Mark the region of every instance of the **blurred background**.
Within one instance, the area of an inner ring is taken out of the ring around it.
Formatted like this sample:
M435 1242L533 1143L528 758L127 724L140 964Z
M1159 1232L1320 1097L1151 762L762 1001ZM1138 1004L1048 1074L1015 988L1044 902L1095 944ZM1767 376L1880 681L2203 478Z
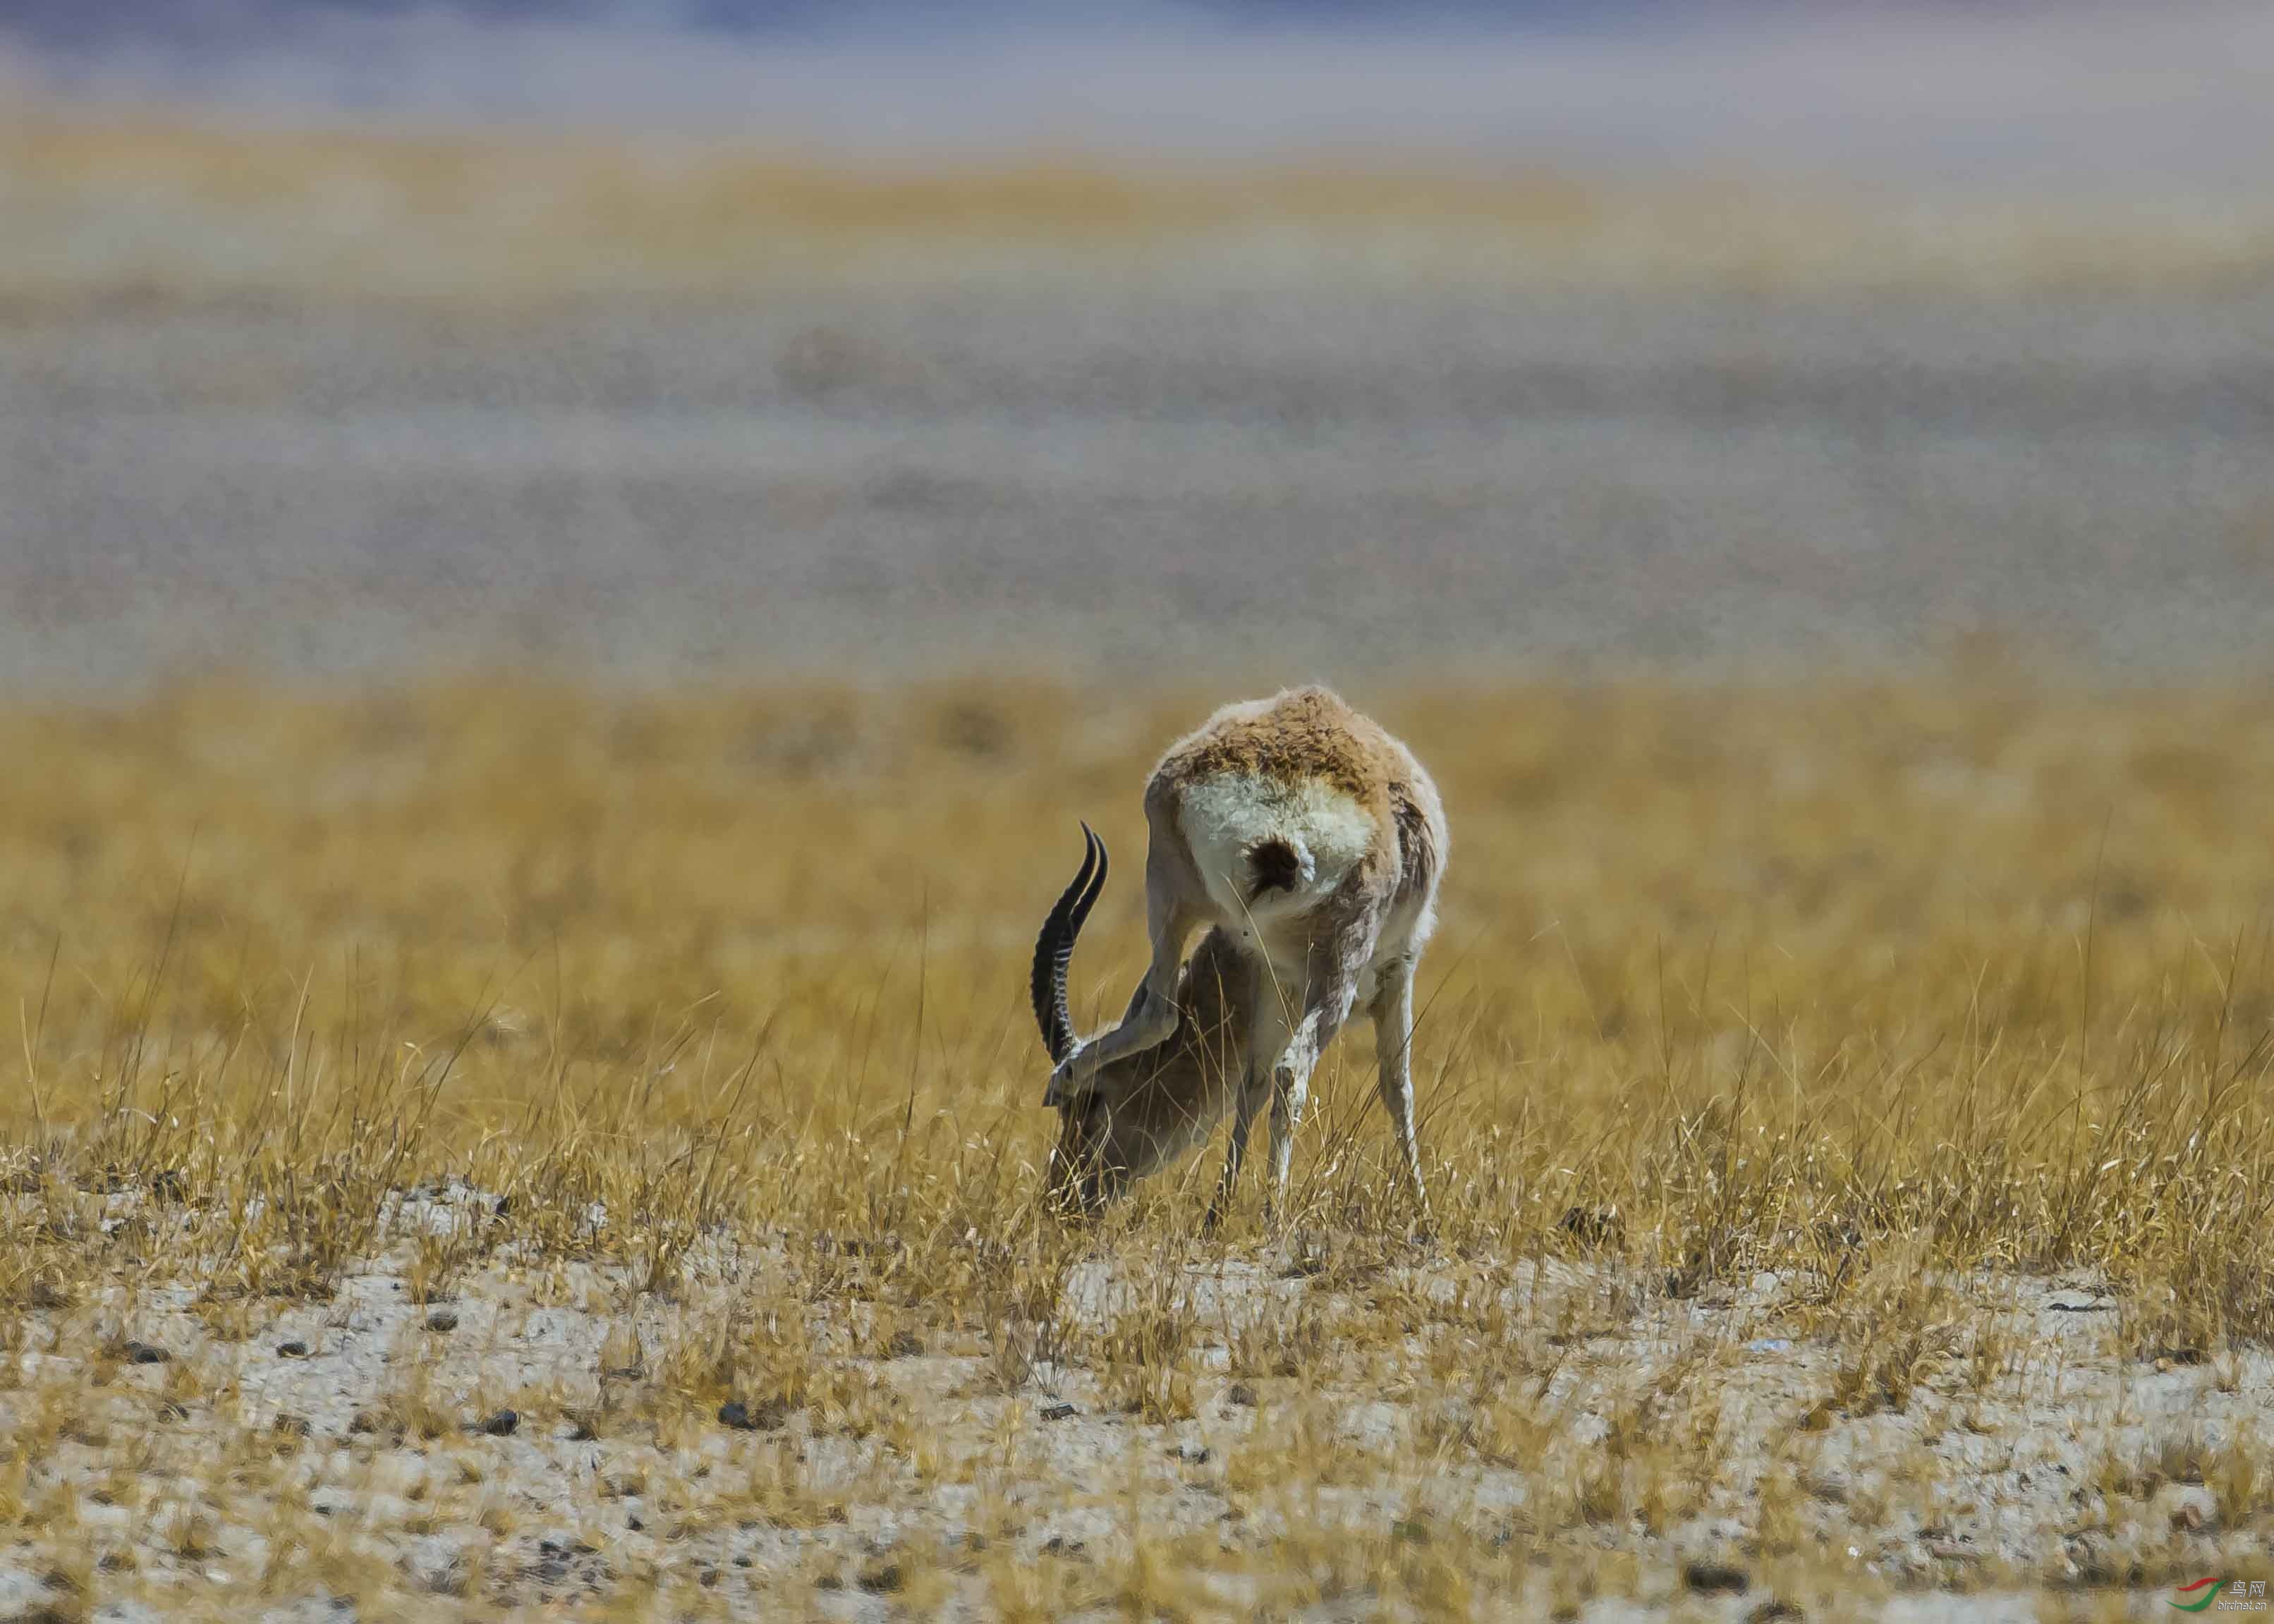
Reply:
M1298 0L1047 6L681 0L583 5L534 0L0 0L0 678L19 692L129 688L183 673L381 677L518 667L626 683L991 673L1116 683L1901 672L1978 648L2119 681L2256 672L2274 586L2274 11L2262 4L1442 4Z

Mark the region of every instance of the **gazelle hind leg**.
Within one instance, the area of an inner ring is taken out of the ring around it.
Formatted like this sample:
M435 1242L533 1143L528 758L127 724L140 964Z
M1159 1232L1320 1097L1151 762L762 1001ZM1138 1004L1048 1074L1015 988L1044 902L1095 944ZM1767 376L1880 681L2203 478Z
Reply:
M1284 1215L1294 1132L1300 1124L1307 1102L1310 1079L1320 1056L1344 1023L1356 996L1355 971L1349 963L1337 961L1314 971L1304 994L1304 1004L1272 1071L1271 1176L1266 1210L1276 1217Z
M1430 1214L1420 1169L1414 1121L1414 1101L1410 1064L1412 1022L1413 955L1403 952L1379 967L1371 1012L1375 1029L1379 1092L1390 1123L1403 1170L1424 1227L1429 1224Z
M1284 1062L1276 1071L1272 1079L1269 1180L1265 1197L1266 1221L1276 1223L1284 1214L1294 1132L1303 1120L1308 1099L1308 1066Z

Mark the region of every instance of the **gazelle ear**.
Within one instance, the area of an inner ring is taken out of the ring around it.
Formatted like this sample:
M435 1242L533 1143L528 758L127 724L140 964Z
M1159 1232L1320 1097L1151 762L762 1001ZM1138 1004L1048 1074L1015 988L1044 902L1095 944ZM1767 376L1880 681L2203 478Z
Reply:
M1069 1102L1078 1097L1085 1086L1061 1080L1061 1074L1054 1072L1048 1084L1043 1103L1047 1108L1055 1108ZM1065 1059L1071 1060L1082 1046L1077 1040L1065 1056Z
M1055 1075L1046 1091L1044 1104L1050 1107L1081 1107L1096 1099L1110 1104L1118 1101L1126 1090L1127 1079L1124 1064L1111 1064L1086 1079L1061 1083Z

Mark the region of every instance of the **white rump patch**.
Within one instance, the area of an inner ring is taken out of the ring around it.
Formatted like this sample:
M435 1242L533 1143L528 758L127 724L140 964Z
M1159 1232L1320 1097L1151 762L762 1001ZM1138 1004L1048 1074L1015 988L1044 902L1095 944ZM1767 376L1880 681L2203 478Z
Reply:
M1286 781L1255 774L1224 772L1186 786L1180 800L1179 824L1207 890L1224 923L1238 928L1248 919L1306 911L1337 889L1365 856L1375 836L1375 823L1355 796L1316 780ZM1251 902L1246 894L1252 876L1247 853L1258 844L1276 838L1294 848L1304 876L1292 891L1272 891Z

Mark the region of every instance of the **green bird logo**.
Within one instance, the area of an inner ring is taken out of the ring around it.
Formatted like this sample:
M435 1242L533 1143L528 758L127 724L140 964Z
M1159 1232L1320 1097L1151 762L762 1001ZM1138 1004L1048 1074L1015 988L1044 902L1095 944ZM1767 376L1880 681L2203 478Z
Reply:
M2217 1577L2207 1577L2177 1589L2174 1598L2167 1603L2172 1608L2192 1613L2198 1613L2207 1610L2218 1598L2222 1581Z

